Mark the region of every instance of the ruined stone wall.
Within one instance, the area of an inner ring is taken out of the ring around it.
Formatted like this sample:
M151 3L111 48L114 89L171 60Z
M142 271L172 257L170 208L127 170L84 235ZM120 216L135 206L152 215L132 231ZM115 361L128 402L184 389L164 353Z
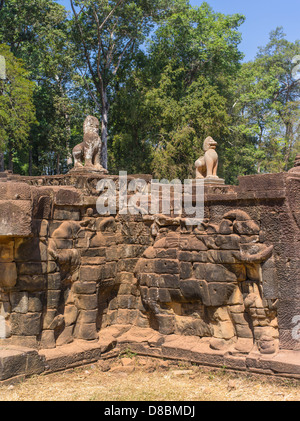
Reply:
M6 337L0 340L1 345L14 344L40 349L55 348L75 340L96 341L107 326L133 325L142 328L151 328L163 335L195 336L207 340L211 348L217 350L232 346L237 352L248 353L255 347L261 354L274 354L278 349L299 350L296 322L300 320L299 260L300 222L299 205L300 177L298 173L240 177L239 186L223 186L205 187L205 218L200 227L190 227L185 222L185 216L127 215L99 216L96 209L97 183L103 176L118 181L118 177L90 175L30 178L15 177L0 183L0 330ZM150 177L143 177L149 183Z

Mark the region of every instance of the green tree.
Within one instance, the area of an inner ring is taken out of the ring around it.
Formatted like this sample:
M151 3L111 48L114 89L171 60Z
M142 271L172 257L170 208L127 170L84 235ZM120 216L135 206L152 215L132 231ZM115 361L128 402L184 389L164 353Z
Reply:
M0 55L5 58L6 68L6 79L0 81L0 150L2 155L6 149L7 151L8 169L12 171L15 157L15 153L23 148L28 146L28 140L32 124L36 123L35 110L33 100L34 84L28 78L28 72L24 69L24 64L21 60L14 57L8 46L0 43Z
M127 144L143 145L144 155L152 149L151 155L146 160L149 169L156 177L183 178L194 176L194 163L201 153L203 142L206 136L213 135L221 145L226 143L229 135L231 90L230 89L240 67L241 54L238 49L240 38L238 28L244 19L241 15L226 16L215 12L204 2L200 8L192 8L188 3L163 21L157 28L154 35L147 45L147 49L143 58L138 61L138 66L120 89L112 107L113 121L113 143L123 144L123 147L112 151L114 155L120 150L125 150ZM137 129L133 132L128 129L128 122ZM133 99L130 107L125 104Z
M293 164L300 132L300 83L293 75L293 59L300 51L300 40L293 43L286 40L281 27L270 33L270 40L266 46L260 49L254 61L244 64L236 81L236 98L234 112L235 117L233 130L235 139L248 139L248 161L251 161L252 172L274 172L287 171ZM235 143L235 147L239 148L239 143Z
M5 0L5 4L0 14L0 42L6 42L15 56L23 60L28 70L28 76L35 84L34 97L39 125L32 127L29 142L27 161L23 166L29 174L37 174L44 173L51 174L58 173L67 168L66 159L69 155L72 142L72 119L74 102L79 101L74 94L75 84L73 80L76 68L74 47L70 40L70 22L65 8L52 0Z
M71 5L74 17L74 39L78 46L78 50L86 66L82 71L85 76L87 87L98 109L102 125L101 129L102 145L102 165L107 169L107 145L109 130L108 122L109 118L110 105L113 101L116 87L120 82L120 75L132 68L134 59L139 49L154 26L158 22L178 4L184 0L76 0L71 0Z

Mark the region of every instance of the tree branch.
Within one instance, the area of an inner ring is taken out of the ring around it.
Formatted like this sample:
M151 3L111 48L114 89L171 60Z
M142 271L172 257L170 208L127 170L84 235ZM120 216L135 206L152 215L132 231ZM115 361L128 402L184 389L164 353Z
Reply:
M101 63L101 50L104 54L103 46L102 48L101 31L101 27L97 13L96 9L95 8L93 4L92 10L93 8L93 13L95 21L96 21L97 29L98 46L97 63L97 72L100 84L101 95L103 110L105 106L105 104L104 85L100 67Z
M100 105L97 99L91 90L88 83L87 82L85 78L85 73L83 76L81 73L81 76L88 91L92 99L95 103L99 110L101 109ZM79 70L80 72L80 69Z
M78 19L78 15L76 12L73 2L73 0L70 0L71 6L75 19L76 23L78 27L82 42L83 43L84 53L87 63L88 67L92 77L96 87L98 84L93 70L90 59L87 46L83 35L83 31Z
M118 2L113 8L107 16L103 21L99 28L101 33L102 29L106 23L114 13L115 11L121 3L123 3L124 0L119 0Z
M118 62L113 72L113 75L117 75L116 74L119 68L123 57L126 51L130 45L133 41L133 39L130 39L125 46L123 50L118 59Z
M3 7L4 5L4 0L0 0L0 12Z

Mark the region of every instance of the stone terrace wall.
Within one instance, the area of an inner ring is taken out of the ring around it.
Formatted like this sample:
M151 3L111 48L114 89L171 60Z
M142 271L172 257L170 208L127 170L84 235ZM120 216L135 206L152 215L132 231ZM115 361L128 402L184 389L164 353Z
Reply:
M194 336L208 340L211 348L216 350L231 347L242 353L249 353L254 347L262 354L275 354L279 349L300 350L297 324L300 318L300 256L299 252L300 230L300 175L296 171L288 173L241 177L238 186L205 186L205 220L199 228L185 225L185 216L127 215L99 216L96 211L97 183L102 177L119 181L117 176L79 175L35 178L11 176L0 183L0 333L6 337L0 340L2 346L15 345L38 349L50 349L70 343L75 340L97 341L104 329L110 326L132 325L141 328L151 328L166 336L171 335ZM149 183L150 176L142 176Z

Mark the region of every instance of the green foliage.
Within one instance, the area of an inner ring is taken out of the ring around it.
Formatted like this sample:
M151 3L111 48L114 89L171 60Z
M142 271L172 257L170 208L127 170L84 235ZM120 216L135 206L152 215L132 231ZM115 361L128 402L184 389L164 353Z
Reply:
M23 153L21 161L26 160L26 164L15 165L15 170L22 173L27 172L34 175L44 173L49 174L58 173L62 170L67 168L65 161L70 152L71 136L71 119L74 120L74 93L73 84L75 58L74 48L69 39L70 26L65 8L54 1L44 0L25 0L21 2L14 0L6 0L0 15L0 40L9 45L12 53L17 57L23 60L26 66L28 78L34 82L33 100L39 125L32 126L28 144L27 154ZM59 164L61 160L62 169Z
M6 79L0 81L0 152L7 148L9 152L9 160L11 165L15 154L19 151L28 146L29 133L32 125L36 123L35 110L33 103L33 98L34 84L28 80L28 73L25 69L23 63L20 59L16 59L10 51L8 46L0 43L0 55L4 57L6 65Z
M297 148L299 148L300 120L300 84L298 80L294 79L292 73L293 65L292 60L295 55L299 54L300 48L300 40L292 44L285 39L281 28L278 28L270 34L270 40L266 47L260 49L255 60L244 64L236 80L236 99L234 112L235 116L235 130L251 142L255 146L250 155L253 162L252 166L255 172L274 172L287 171L293 164ZM235 145L240 151L240 144Z
M0 82L0 144L10 168L22 174L55 174L68 171L68 160L73 147L82 141L82 122L89 113L102 120L102 139L105 151L107 145L109 170L113 173L123 170L133 173L152 173L155 178L181 179L194 177L194 162L202 153L203 140L210 134L217 141L220 161L219 174L229 183L237 183L238 176L258 173L287 171L293 164L295 156L300 147L300 84L293 74L293 57L300 54L300 41L288 42L280 27L272 32L268 44L260 48L254 61L241 64L243 55L239 49L241 38L239 28L245 19L241 14L227 15L215 12L205 1L200 7L192 7L187 0L72 0L70 14L54 0L5 0L0 16L0 54L6 57L8 80Z
M126 84L119 90L118 97L129 96L136 106L136 112L131 109L135 106L119 108L117 102L113 107L113 116L118 119L112 128L112 136L120 142L120 133L123 129L126 118L130 114L130 120L138 129L135 134L135 144L142 143L152 148L151 161L148 171L158 178L185 178L194 176L194 163L201 153L204 138L210 135L215 136L222 143L226 141L230 119L227 109L228 88L233 77L240 65L241 54L237 48L240 38L237 28L244 21L241 15L228 16L214 13L205 2L201 7L196 9L187 4L183 5L160 24L148 44L144 57L139 60L139 70L126 80ZM121 136L122 141L127 144L133 144L131 131L127 131L127 137ZM136 116L136 123L132 121L132 116ZM117 117L121 112L123 119Z

